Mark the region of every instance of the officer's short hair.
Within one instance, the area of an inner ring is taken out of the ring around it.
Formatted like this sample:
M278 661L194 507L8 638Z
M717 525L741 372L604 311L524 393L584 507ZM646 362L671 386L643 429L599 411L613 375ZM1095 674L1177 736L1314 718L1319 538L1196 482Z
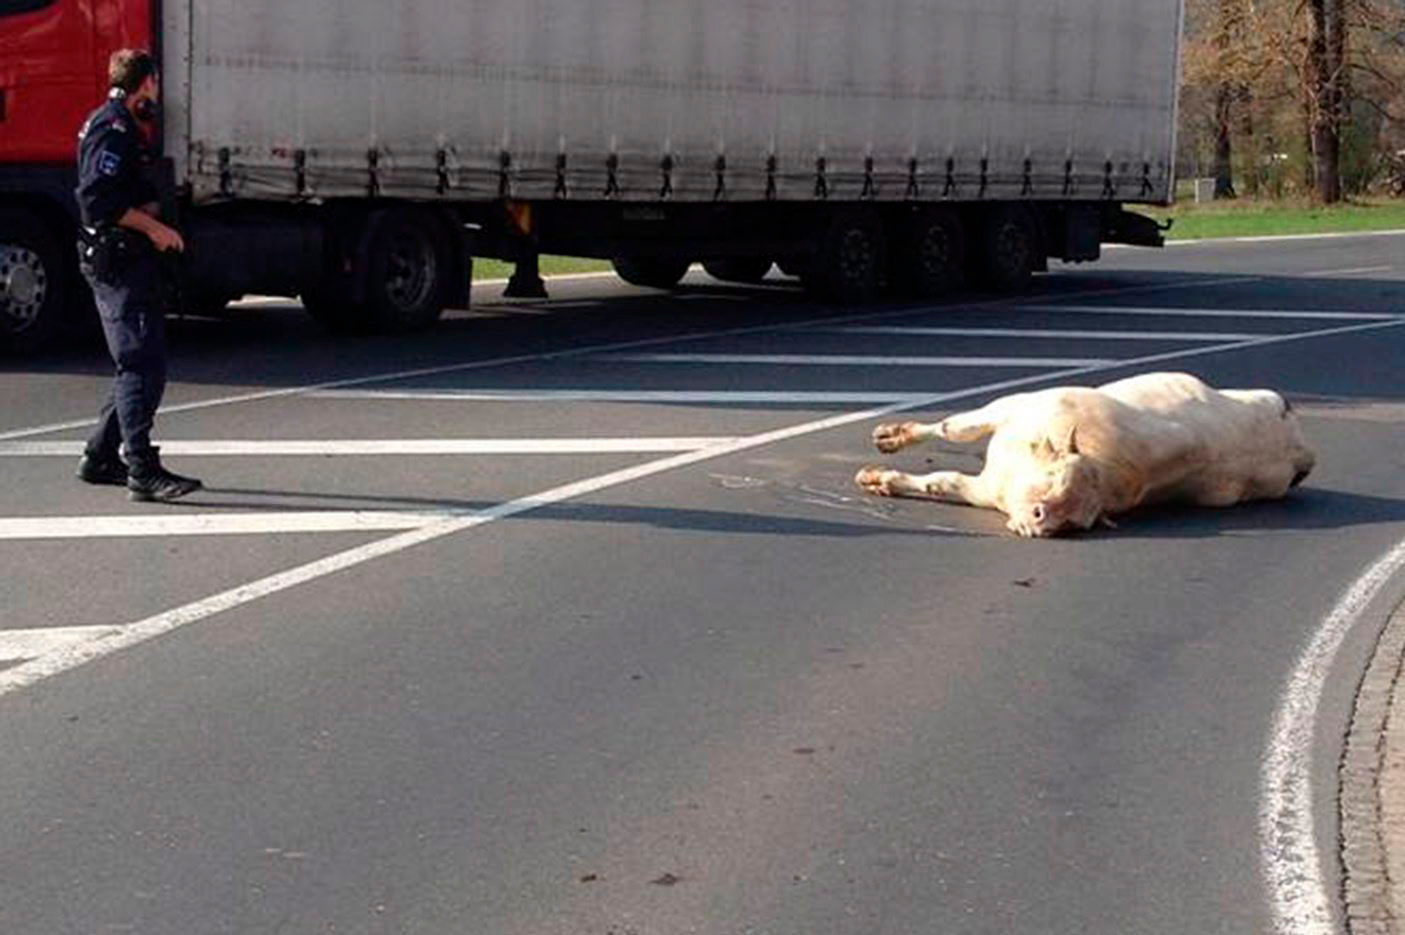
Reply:
M135 93L147 78L157 75L157 66L154 58L147 50L137 49L123 49L112 54L109 61L109 87L129 93Z

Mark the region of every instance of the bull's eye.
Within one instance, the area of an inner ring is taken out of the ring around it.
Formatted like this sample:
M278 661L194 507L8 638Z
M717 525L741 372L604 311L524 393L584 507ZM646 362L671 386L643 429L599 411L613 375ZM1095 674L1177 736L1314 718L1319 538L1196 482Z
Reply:
M1035 504L1032 509L1032 518L1037 521L1044 521L1046 514L1045 507L1041 504Z

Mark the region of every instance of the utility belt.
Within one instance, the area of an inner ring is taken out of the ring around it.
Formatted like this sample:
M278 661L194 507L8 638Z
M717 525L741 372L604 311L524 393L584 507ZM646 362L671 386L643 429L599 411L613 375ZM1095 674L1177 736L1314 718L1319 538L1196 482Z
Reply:
M147 238L139 233L114 225L103 225L98 227L80 227L78 246L80 266L83 272L98 281L107 284L117 284L137 260L154 252Z

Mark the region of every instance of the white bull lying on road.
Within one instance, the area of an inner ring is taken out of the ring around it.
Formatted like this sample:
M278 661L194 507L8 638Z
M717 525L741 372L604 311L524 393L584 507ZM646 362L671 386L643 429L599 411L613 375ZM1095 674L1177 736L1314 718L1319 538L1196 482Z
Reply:
M878 450L889 453L926 441L974 442L990 437L984 468L978 476L944 471L919 476L871 465L857 473L856 483L873 494L954 500L1002 511L1009 517L1008 528L1022 536L1043 537L1093 526L1141 505L1172 502L1222 507L1254 499L1281 497L1305 478L1316 462L1289 403L1271 390L1216 390L1192 375L1156 372L1096 387L1061 387L1003 397L975 411L953 415L937 423L906 422L880 425L872 433Z

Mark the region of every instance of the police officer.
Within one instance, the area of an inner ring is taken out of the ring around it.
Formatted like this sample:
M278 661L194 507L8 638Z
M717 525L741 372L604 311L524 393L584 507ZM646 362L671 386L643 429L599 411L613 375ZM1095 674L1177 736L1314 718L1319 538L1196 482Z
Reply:
M181 234L158 219L157 194L150 175L160 82L154 58L143 50L121 50L110 57L108 100L87 119L79 136L77 199L81 215L80 266L93 291L110 355L116 364L115 380L96 429L88 441L76 475L87 484L125 485L133 501L170 501L200 489L201 482L166 471L149 436L166 385L166 355L164 312L159 286L159 252L185 250Z

